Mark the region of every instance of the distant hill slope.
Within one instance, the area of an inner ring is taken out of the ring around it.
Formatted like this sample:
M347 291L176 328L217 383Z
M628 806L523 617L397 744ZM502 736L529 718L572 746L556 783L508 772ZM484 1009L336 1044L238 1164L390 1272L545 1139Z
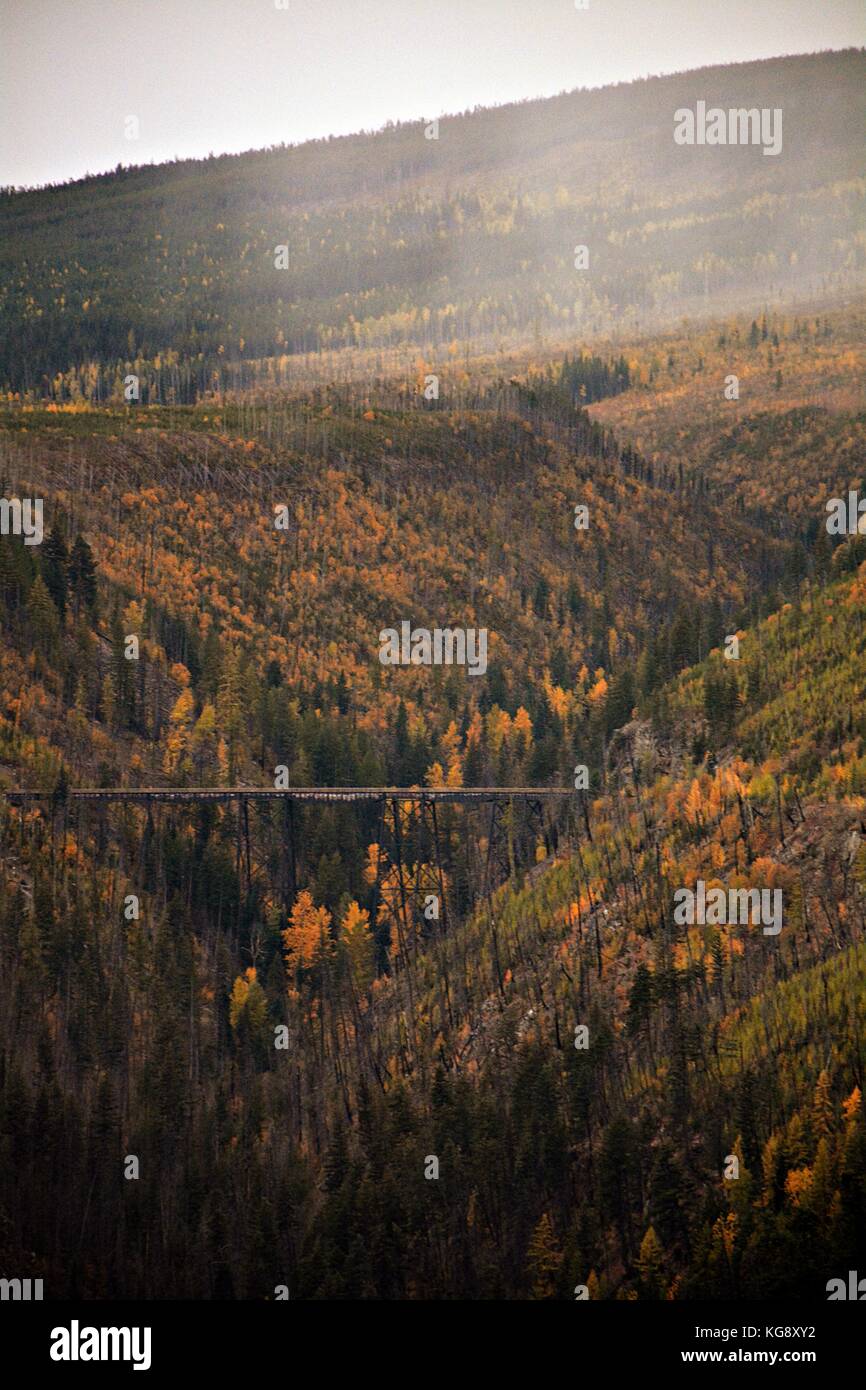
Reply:
M708 69L441 119L437 139L426 139L423 123L234 157L124 170L71 185L0 196L0 312L7 327L0 353L0 387L45 393L58 375L93 361L111 370L55 382L56 392L118 389L124 369L146 373L166 357L175 367L178 399L189 399L211 385L227 363L351 345L443 345L456 340L495 343L550 331L581 336L794 293L822 293L861 280L864 266L862 148L866 62L862 51L850 50ZM784 147L776 158L757 147L680 147L673 142L674 111L700 100L709 105L782 108ZM575 246L589 247L589 269L575 269ZM288 247L288 269L275 269L277 246Z

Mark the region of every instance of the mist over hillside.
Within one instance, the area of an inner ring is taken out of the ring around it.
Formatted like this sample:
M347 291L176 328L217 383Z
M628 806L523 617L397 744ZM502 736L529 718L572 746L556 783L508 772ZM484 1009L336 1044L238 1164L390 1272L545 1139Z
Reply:
M128 169L67 185L0 197L0 309L8 330L0 355L0 387L63 397L117 395L124 373L172 369L154 395L188 401L225 379L246 382L262 377L260 361L325 349L414 345L435 350L456 342L489 347L551 334L581 337L646 328L690 314L833 292L862 281L864 264L862 145L866 60L862 51L850 50L706 69L455 116L246 155ZM687 147L674 142L675 112L703 101L708 107L780 110L780 150L768 155L761 144Z

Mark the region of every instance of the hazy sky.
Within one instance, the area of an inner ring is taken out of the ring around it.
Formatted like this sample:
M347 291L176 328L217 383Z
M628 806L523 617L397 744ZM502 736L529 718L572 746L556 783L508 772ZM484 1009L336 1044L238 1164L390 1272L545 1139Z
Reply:
M209 0L0 0L0 185L30 185L71 178L125 164L225 152L379 127L388 120L416 118L715 63L866 44L865 0L589 0L588 11L577 10L574 0L284 0ZM140 138L130 141L125 133L129 116L138 117Z

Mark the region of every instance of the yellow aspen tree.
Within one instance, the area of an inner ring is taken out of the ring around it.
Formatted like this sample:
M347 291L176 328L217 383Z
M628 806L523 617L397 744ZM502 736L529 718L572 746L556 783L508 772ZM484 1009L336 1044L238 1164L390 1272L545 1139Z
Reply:
M359 994L365 994L369 988L375 973L375 944L370 925L369 913L353 900L349 905L342 920L340 930L340 940L347 956L355 987Z

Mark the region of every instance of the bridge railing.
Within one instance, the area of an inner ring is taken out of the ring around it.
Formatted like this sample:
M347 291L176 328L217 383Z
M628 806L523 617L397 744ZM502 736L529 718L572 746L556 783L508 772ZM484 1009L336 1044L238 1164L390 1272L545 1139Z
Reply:
M572 796L573 792L568 788L524 787L403 788L399 787L303 787L279 789L248 786L234 787L181 788L171 787L149 788L69 788L62 794L65 799L76 801L143 803L152 802L224 802L238 800L285 800L319 802L345 802L399 800L423 803L442 802L462 803L516 800L537 800ZM1 793L10 804L54 799L57 794L41 789L12 789Z

